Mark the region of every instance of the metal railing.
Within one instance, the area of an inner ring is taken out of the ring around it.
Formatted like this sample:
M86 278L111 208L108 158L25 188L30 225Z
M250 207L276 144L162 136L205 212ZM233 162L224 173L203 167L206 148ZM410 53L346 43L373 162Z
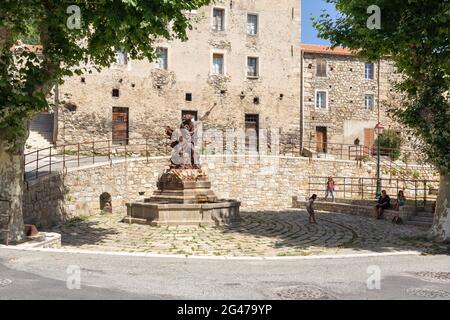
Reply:
M113 159L126 159L137 155L148 158L158 156L167 156L171 155L170 139L166 137L161 144L155 144L156 138L128 139L121 143L111 140L102 140L67 144L59 146L45 148L27 153L24 158L25 172L25 181L33 180L56 171L65 171L69 167L79 167L83 165L108 162L112 164ZM357 161L376 161L372 150L364 146L336 143L327 143L322 146L324 152L320 154L320 158ZM303 153L300 149L300 143L298 139L292 139L282 141L277 147L279 155L296 157L303 156L312 158L317 155L316 144L311 141L303 142ZM202 141L201 154L223 154L230 154L226 140L226 136L224 133L223 138L222 151L211 147L211 141ZM389 172L405 172L403 167L396 164L388 157L382 157L382 167L389 168ZM255 151L251 152L242 146L239 148L234 140L232 144L234 154L239 154L243 152L255 154ZM388 154L393 150L383 149L382 154ZM271 146L269 141L266 150L271 153ZM314 154L308 151L314 150Z
M398 192L403 190L409 204L419 207L426 207L436 200L439 181L435 180L401 179L397 179L381 178L382 189L387 191L392 200L396 199ZM376 193L377 179L370 177L333 177L335 188L334 194L337 199L370 200L376 199ZM316 194L325 196L326 192L326 186L328 177L320 176L310 176L308 179L308 195Z
M69 167L79 167L83 165L102 163L109 163L111 166L113 159L122 159L126 160L131 157L139 156L147 158L147 162L150 157L159 156L165 156L169 155L169 150L166 139L166 145L156 149L151 147L150 139L128 139L122 143L116 143L112 140L93 141L80 143L67 144L54 147L49 147L27 153L24 156L24 165L25 167L24 180L29 181L59 171L65 172Z

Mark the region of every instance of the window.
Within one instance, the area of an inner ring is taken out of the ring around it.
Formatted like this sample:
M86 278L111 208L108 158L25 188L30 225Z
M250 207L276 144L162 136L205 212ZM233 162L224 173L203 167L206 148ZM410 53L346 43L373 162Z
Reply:
M226 30L225 29L225 9L215 8L213 10L213 23L212 30L217 32Z
M374 104L374 95L370 94L366 94L364 98L364 108L367 110L373 110Z
M319 77L327 77L327 64L326 60L322 59L318 59L317 61L317 65L316 76Z
M189 115L191 115L193 120L196 121L197 121L198 113L197 111L191 110L182 110L182 121L184 117L184 116Z
M224 55L222 54L213 54L213 74L224 74Z
M192 100L192 93L186 93L185 96L185 100L191 102Z
M327 92L325 91L316 91L316 108L319 109L327 109Z
M115 53L115 63L118 65L126 65L128 62L128 57L126 52L122 49L117 49Z
M258 33L258 15L254 14L248 14L247 17L247 33L250 35L257 35Z
M259 58L255 57L248 57L247 60L247 77L254 78L259 77Z
M366 63L365 66L365 79L372 80L374 79L374 67L373 63Z
M245 114L245 147L246 151L251 153L256 152L254 153L258 152L259 148L259 115L257 114Z
M160 47L158 48L157 49L158 58L157 60L158 68L165 70L169 69L168 68L168 50L169 49Z
M120 93L119 89L113 89L112 92L112 97L117 97L117 99L120 95Z

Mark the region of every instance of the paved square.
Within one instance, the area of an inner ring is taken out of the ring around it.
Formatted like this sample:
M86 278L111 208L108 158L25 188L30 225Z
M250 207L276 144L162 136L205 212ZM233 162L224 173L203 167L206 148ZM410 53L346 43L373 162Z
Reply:
M91 250L110 251L144 252L166 254L219 256L294 256L324 254L366 252L388 252L406 250L417 250L430 253L439 250L448 250L448 247L440 247L424 240L427 229L409 225L396 225L387 221L336 213L318 213L318 225L308 223L308 215L304 210L288 209L278 211L242 212L242 221L232 226L218 227L174 227L155 227L120 222L122 216L118 214L104 214L71 221L52 229L52 231L62 233L63 248L74 248Z

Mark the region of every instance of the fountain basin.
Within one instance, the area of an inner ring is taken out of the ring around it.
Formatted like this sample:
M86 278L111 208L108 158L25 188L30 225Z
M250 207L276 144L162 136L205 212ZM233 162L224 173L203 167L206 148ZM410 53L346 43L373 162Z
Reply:
M240 220L239 214L240 202L232 200L218 200L217 202L199 203L181 203L147 202L141 202L127 203L127 215L123 221L129 223L134 223L145 224L155 226L182 225L211 226L217 226L234 223Z

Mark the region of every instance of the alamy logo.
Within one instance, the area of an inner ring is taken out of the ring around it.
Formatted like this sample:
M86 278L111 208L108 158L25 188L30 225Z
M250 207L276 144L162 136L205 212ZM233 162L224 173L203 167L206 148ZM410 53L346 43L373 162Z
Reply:
M371 14L367 20L367 28L371 30L377 29L381 29L381 10L379 6L375 5L372 5L367 8L367 14Z
M381 289L381 270L379 266L374 265L370 265L367 269L367 273L370 274L370 275L366 282L368 290L377 290Z
M66 273L69 275L66 282L67 289L72 290L79 290L81 287L81 269L79 266L75 265L69 265L66 270Z
M66 13L70 15L67 20L66 24L68 29L72 30L75 29L81 29L81 10L79 6L75 5L70 5L67 9Z

